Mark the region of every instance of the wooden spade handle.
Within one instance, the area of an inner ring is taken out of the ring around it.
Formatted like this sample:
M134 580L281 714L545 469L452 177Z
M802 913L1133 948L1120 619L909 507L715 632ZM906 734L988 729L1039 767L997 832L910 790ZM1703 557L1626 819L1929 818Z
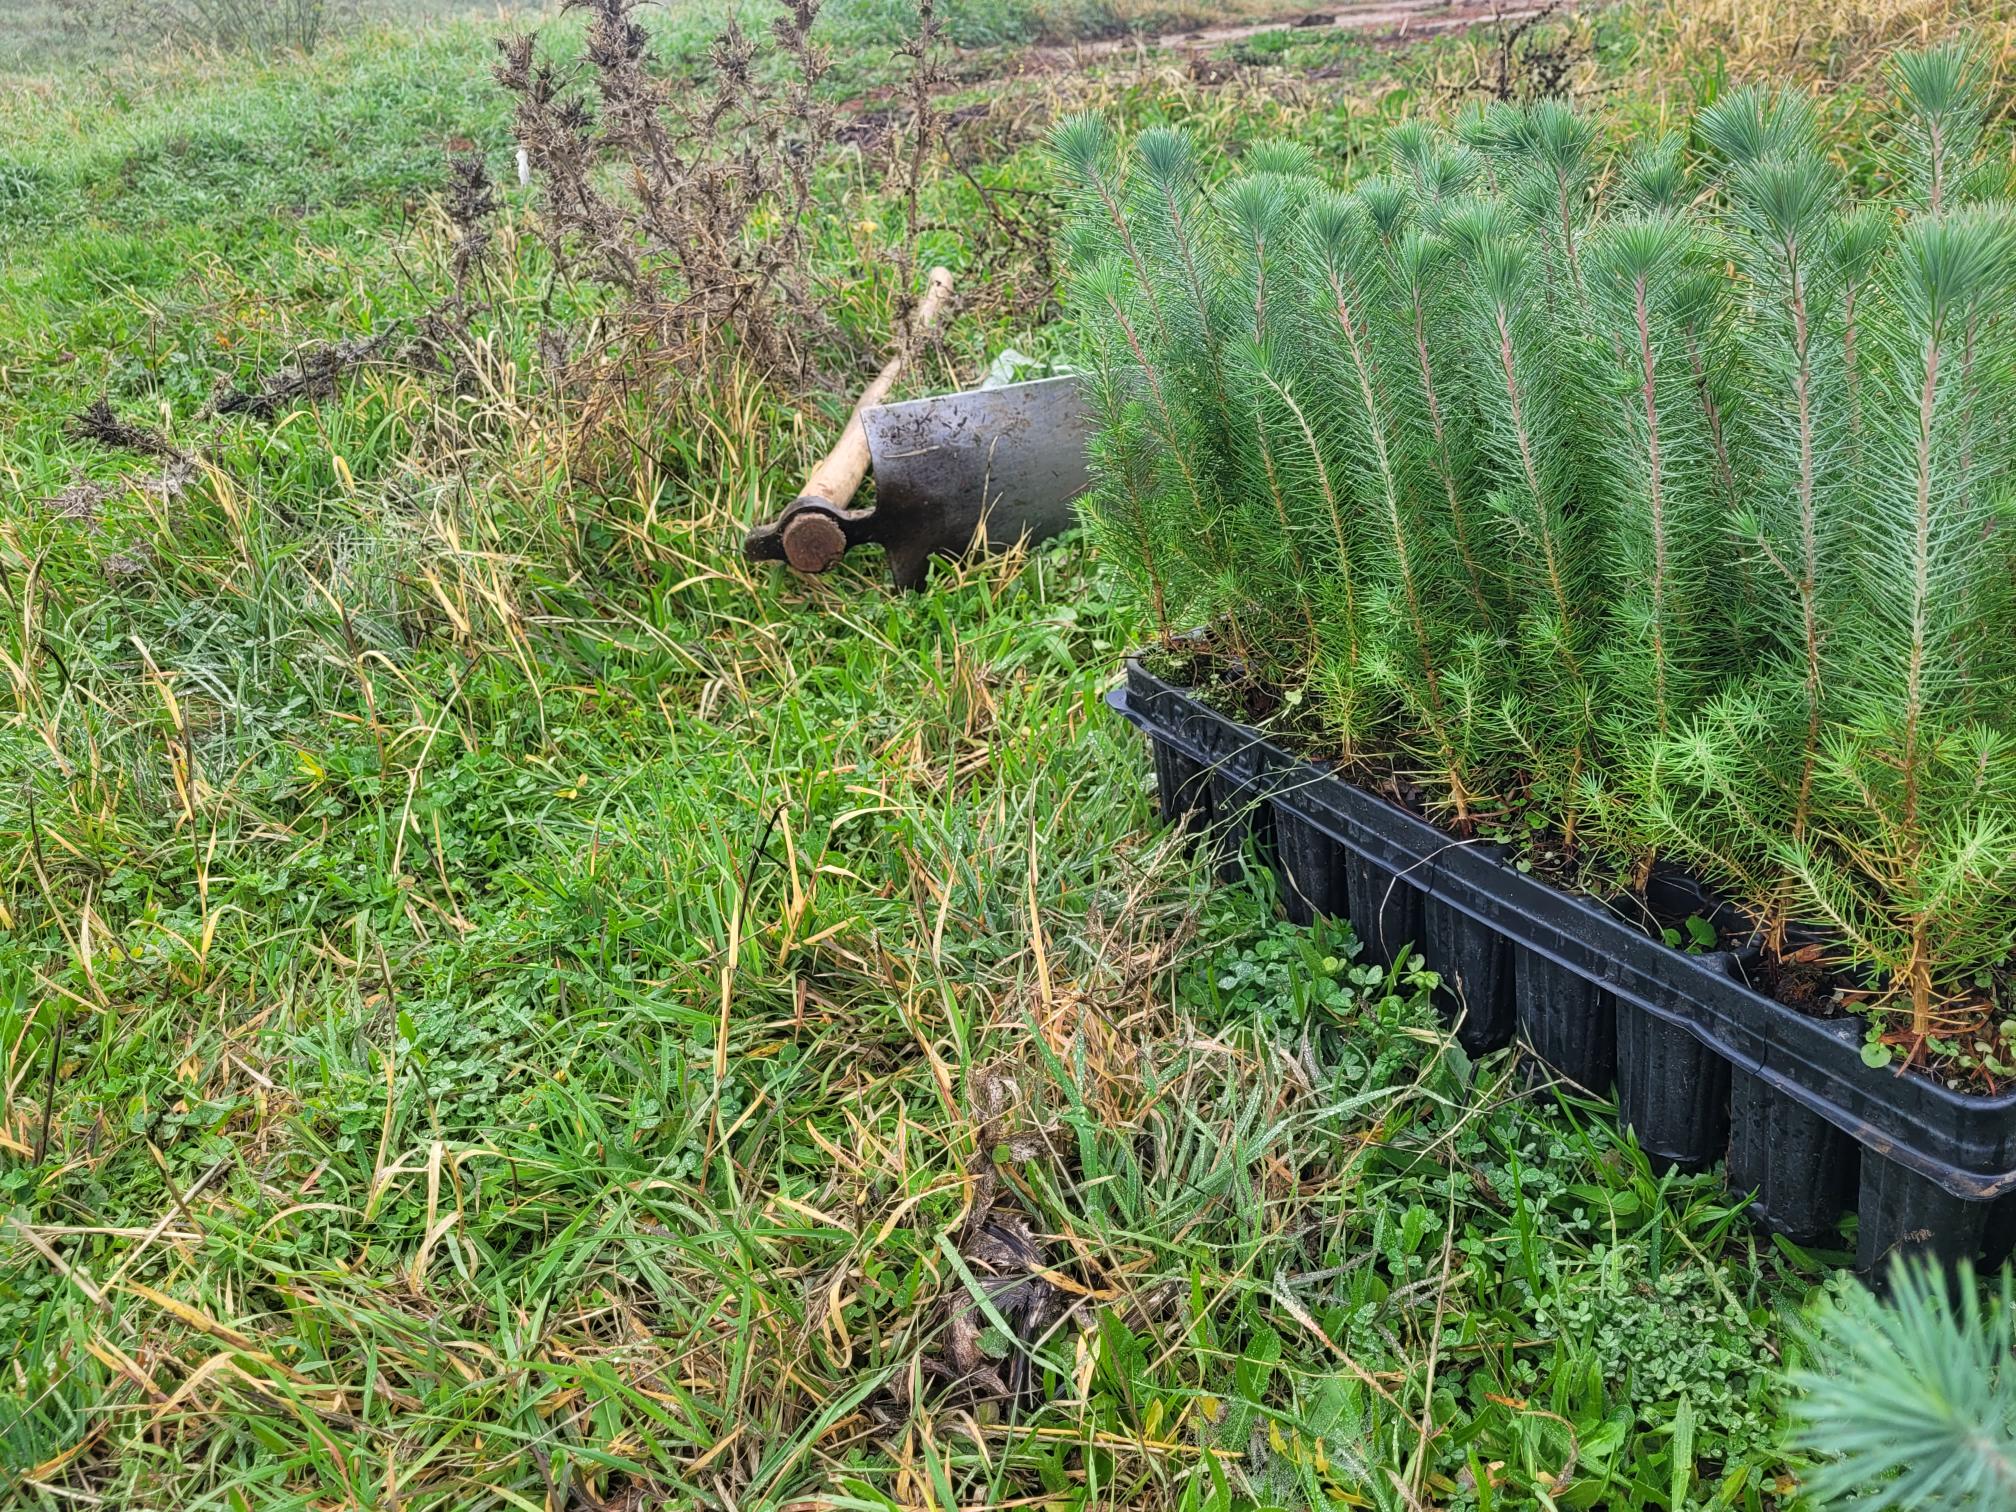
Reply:
M911 328L911 341L886 365L859 398L836 445L812 471L800 492L800 499L816 499L835 508L845 508L857 490L870 464L869 448L862 420L865 410L881 403L902 371L906 352L935 324L951 293L953 274L940 265L929 272L926 291L915 312Z

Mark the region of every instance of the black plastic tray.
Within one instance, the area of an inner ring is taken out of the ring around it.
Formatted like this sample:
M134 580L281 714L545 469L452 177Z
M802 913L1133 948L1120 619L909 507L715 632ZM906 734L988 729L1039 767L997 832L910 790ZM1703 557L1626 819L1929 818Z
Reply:
M1765 1226L1804 1242L1828 1239L1848 1207L1858 1210L1857 1267L1870 1272L1893 1252L1922 1249L1950 1260L1981 1255L1998 1264L2016 1238L2016 1093L1981 1098L1864 1063L1859 1020L1807 1017L1749 988L1737 955L1681 953L1597 902L1513 869L1490 844L1460 841L1411 812L1288 751L1131 662L1108 702L1152 738L1163 814L1212 833L1222 867L1236 867L1249 841L1277 871L1290 917L1349 916L1370 958L1386 962L1411 945L1446 981L1438 1003L1472 1053L1507 1045L1517 1033L1556 1075L1601 1094L1616 1086L1620 1117L1657 1165L1699 1170L1723 1160L1732 1191L1755 1194L1750 1213Z

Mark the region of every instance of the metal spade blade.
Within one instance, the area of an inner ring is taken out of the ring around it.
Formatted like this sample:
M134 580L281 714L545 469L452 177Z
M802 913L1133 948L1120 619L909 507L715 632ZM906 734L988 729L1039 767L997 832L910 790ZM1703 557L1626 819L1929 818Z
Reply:
M1070 375L878 406L863 414L876 488L876 536L885 546L896 583L905 587L921 585L927 558L933 554L958 556L976 544L994 552L1043 540L1070 528L1075 521L1073 500L1086 489L1089 427L1079 377Z
M775 521L750 531L744 550L754 560L785 560L805 571L824 571L847 549L870 541L884 545L894 582L905 588L921 587L930 555L960 556L976 546L993 552L1046 539L1075 524L1073 501L1087 486L1088 421L1080 378L1069 375L871 407L860 413L876 485L875 508L857 511L808 491Z

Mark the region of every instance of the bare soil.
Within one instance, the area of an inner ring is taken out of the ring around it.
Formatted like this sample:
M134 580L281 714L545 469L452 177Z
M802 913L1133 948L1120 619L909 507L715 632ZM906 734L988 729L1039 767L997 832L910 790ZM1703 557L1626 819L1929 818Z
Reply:
M1544 4L1455 3L1451 0L1379 0L1375 3L1288 12L1268 20L1168 32L1145 41L1132 36L1111 37L1054 47L1030 49L1030 57L1045 57L1070 66L1082 66L1088 60L1145 46L1170 51L1198 51L1284 29L1340 29L1359 32L1379 32L1401 40L1498 23L1515 23L1545 11Z

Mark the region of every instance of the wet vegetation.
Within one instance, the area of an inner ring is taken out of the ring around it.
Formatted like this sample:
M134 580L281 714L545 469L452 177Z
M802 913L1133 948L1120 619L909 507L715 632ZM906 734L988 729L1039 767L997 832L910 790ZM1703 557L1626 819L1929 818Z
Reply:
M69 38L45 2L0 19L0 846L0 1501L25 1507L1607 1507L1791 1508L1818 1452L1789 1444L1787 1370L1834 1359L1795 1324L1820 1294L1859 1295L1815 1253L1760 1238L1711 1178L1657 1177L1599 1104L1445 1041L1420 972L1367 967L1346 930L1289 931L1259 884L1228 888L1152 822L1143 754L1098 704L1124 652L1155 632L1125 554L1091 542L937 570L922 594L894 594L871 558L812 581L744 564L740 534L790 499L935 262L958 272L957 318L911 365L911 393L971 383L1002 347L1068 361L1109 336L1053 298L1064 195L1043 143L1060 119L1095 110L1128 139L1180 125L1200 204L1232 161L1272 175L1238 202L1252 221L1312 172L1349 193L1397 121L1442 121L1490 78L1498 37L1282 26L1197 49L1132 42L1205 19L1179 7L941 5L924 155L913 6L740 7L763 122L833 118L798 187L786 157L736 226L733 275L787 295L777 351L753 327L695 352L674 224L656 225L601 80L636 67L614 106L686 116L717 96L725 7L519 16L538 38L499 54L496 17L402 4L329 30L310 54ZM1768 68L1820 84L1823 151L1856 138L1896 39L1968 23L1926 5L1875 24L1725 37L1726 76L1684 73L1719 11L1646 6L1548 22L1607 133ZM1223 403L1265 417L1283 477L1315 480L1291 405L1308 402L1243 339ZM545 67L580 109L537 142L519 113ZM1491 770L1450 713L1431 771ZM1270 528L1264 462L1256 506L1213 523L1237 544ZM568 224L549 199L570 182L618 208ZM1475 590L1513 628L1512 585L1481 556ZM669 260L637 285L595 271L605 253ZM1449 427L1450 465L1469 470L1491 435ZM806 64L769 31L779 19L823 59L805 100ZM1294 532L1313 574L1326 536Z

